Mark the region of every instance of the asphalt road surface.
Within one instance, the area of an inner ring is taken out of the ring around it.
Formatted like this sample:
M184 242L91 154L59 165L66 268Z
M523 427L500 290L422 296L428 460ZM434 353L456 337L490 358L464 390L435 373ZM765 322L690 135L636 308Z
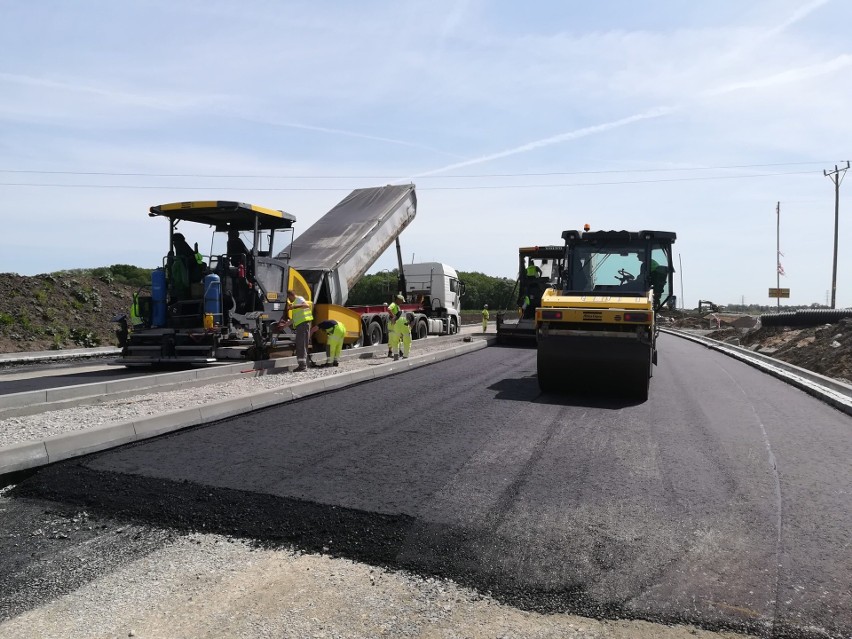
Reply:
M768 637L852 637L852 419L801 392L732 359L670 335L663 335L649 401L640 404L607 396L542 396L537 388L534 349L494 347L406 373L44 469L20 484L12 495L46 498L110 516L166 528L195 529L252 537L268 545L289 545L422 574L451 578L525 610L573 612L598 618L635 618L745 631ZM3 548L7 571L0 584L7 594L24 591L28 546Z

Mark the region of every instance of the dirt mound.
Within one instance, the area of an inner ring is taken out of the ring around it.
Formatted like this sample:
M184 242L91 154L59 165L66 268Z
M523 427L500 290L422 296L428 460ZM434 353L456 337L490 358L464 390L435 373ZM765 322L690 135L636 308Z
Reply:
M136 287L111 282L109 277L97 277L75 273L56 273L29 277L11 273L2 273L0 277L0 352L4 353L116 345L115 326L111 320L117 313L128 313Z
M756 351L821 374L852 384L852 318L845 318L838 323L806 328L764 327L743 335L743 344L747 344Z
M838 380L852 384L852 318L845 318L836 323L807 328L791 327L762 327L754 316L711 313L703 315L687 315L675 321L673 327L688 330L699 330L709 338L740 346Z

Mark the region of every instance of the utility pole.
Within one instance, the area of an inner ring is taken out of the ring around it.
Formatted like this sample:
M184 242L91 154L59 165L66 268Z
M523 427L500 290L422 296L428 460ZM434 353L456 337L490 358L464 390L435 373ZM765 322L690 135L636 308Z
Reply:
M846 172L850 167L850 163L848 160L846 167L840 168L836 165L833 171L824 171L824 176L829 177L835 185L835 216L834 239L833 265L832 276L831 301L830 309L835 309L836 297L836 285L837 267L838 245L839 219L839 189Z
M780 261L781 254L780 249L780 200L776 207L777 221L776 244L776 279L777 307L780 313L780 276L782 268Z
M683 271L682 266L681 255L679 252L678 257L679 263L679 267L681 290L681 310L683 311L685 308L685 301L683 289Z

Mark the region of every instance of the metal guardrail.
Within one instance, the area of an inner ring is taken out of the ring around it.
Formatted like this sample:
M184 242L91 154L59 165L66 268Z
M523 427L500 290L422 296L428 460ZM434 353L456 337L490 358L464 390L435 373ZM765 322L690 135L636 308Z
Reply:
M683 330L662 327L661 331L695 342L734 358L763 371L794 386L852 416L852 386L839 381L754 351L706 337L693 334Z

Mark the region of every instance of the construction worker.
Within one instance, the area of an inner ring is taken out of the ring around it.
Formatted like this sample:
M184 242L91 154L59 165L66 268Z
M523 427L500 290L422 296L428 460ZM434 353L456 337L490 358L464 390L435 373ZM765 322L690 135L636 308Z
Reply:
M411 326L414 318L413 314L404 312L400 310L395 322L395 330L397 337L399 352L394 349L394 361L398 360L400 356L404 359L408 358L410 351L412 338L411 333Z
M650 268L648 276L648 281L652 288L654 293L654 300L659 301L663 294L667 282L668 268L662 266L652 258L650 261Z
M132 294L132 302L130 307L129 320L129 327L131 331L135 328L143 328L145 323L145 319L143 319L140 313L139 294L138 292Z
M525 295L522 301L521 305L518 310L519 319L524 317L531 303L529 295Z
M538 278L542 276L542 272L540 268L535 264L533 258L530 257L528 261L528 265L526 269L526 275L528 280Z
M318 330L324 330L327 336L326 347L327 362L323 366L327 367L331 366L336 367L340 366L338 361L342 349L346 331L345 324L336 320L330 319L319 323L318 325L312 327L310 332L312 336Z
M296 294L293 289L287 291L288 308L293 316L289 319L282 319L277 326L279 331L291 324L295 332L295 347L297 362L297 367L293 372L302 372L307 370L308 360L308 348L311 325L313 321L312 302L308 301L303 297Z
M395 301L391 302L388 306L389 319L388 324L388 357L393 357L398 360L396 352L401 336L397 333L396 326L396 320L401 313L401 310L397 302L404 303L405 299L402 294L398 294Z
M489 317L488 305L487 303L483 305L482 316L482 332L485 333L487 329L487 325Z

